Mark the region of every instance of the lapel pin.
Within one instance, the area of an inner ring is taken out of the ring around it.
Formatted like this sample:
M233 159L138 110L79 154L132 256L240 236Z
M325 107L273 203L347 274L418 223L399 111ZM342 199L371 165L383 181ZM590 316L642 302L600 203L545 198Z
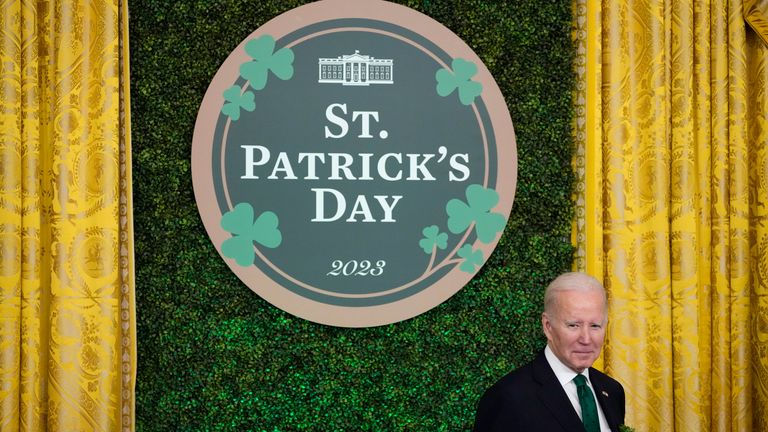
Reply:
M609 397L609 394L605 391L604 390L600 392L606 397Z

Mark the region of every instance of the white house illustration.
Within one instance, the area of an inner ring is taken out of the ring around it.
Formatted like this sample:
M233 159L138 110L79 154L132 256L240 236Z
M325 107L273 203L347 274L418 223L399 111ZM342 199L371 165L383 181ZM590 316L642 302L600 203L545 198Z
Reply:
M318 63L319 83L335 83L345 85L367 86L373 84L393 84L393 59L376 59L367 55L361 55L357 49L354 54L340 56L336 58L319 58Z

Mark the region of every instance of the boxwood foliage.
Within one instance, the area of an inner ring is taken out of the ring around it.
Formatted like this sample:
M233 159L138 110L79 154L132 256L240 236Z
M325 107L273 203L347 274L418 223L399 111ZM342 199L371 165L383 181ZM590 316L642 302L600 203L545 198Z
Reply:
M435 309L403 322L374 328L346 329L321 325L299 319L268 304L239 281L216 252L200 221L193 194L190 160L193 127L201 100L218 67L240 42L269 19L306 2L297 0L130 0L130 36L138 350L137 431L294 431L453 431L470 429L479 395L498 378L531 359L544 343L540 328L541 292L548 281L571 266L573 249L570 243L572 207L572 103L574 46L571 41L572 17L571 0L402 0L398 1L443 23L472 47L492 72L506 98L516 130L519 168L517 191L511 218L497 248L481 271L463 290Z

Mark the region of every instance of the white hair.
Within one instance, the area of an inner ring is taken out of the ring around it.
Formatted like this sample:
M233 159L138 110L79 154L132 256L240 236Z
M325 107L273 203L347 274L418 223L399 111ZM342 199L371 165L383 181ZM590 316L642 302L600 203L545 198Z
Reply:
M602 284L595 278L585 273L577 272L569 272L560 275L551 282L546 288L544 298L544 312L551 315L554 311L559 293L567 291L579 291L583 292L594 291L599 291L603 296L605 306L607 312L607 299L606 292Z

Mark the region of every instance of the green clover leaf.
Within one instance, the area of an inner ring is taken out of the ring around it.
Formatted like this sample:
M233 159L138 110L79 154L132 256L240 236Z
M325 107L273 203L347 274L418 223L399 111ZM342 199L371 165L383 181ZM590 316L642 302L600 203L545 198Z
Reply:
M239 86L235 85L224 91L223 95L226 102L222 108L222 114L229 116L232 121L237 121L240 117L240 110L243 109L251 113L255 108L254 96L253 92L247 91L244 94Z
M293 51L289 48L283 48L273 53L275 46L275 41L273 37L269 35L264 35L246 43L245 48L246 53L254 60L242 64L240 67L240 73L243 78L246 79L255 90L262 90L266 85L269 71L282 80L289 80L293 75L294 71L293 67L294 55Z
M254 222L254 209L249 203L239 203L231 210L223 215L221 221L221 227L234 236L224 241L221 246L222 253L229 258L233 258L240 266L248 266L252 264L255 257L253 243L254 241L268 248L276 248L282 243L282 236L278 226L279 221L277 215L270 211L264 212Z
M464 262L460 265L459 269L470 274L474 272L476 266L479 267L482 265L483 261L482 250L474 250L470 244L465 244L457 253L459 257L464 258Z
M487 244L494 240L497 233L503 230L506 224L506 219L502 214L489 211L499 202L498 193L492 189L485 188L477 184L473 184L466 188L467 204L458 199L451 199L446 206L446 211L449 217L447 225L450 231L455 234L463 232L474 222L477 236L480 241Z
M451 65L453 72L445 68L438 70L436 73L437 87L436 85L437 92L440 96L445 97L451 94L454 90L458 88L459 99L463 105L468 105L472 104L475 98L481 94L482 90L482 83L470 80L477 72L477 66L472 62L459 58L454 58Z
M439 229L436 225L432 225L423 229L424 238L419 241L419 244L426 254L431 254L434 248L436 247L440 249L446 249L448 235L445 233L440 233Z

